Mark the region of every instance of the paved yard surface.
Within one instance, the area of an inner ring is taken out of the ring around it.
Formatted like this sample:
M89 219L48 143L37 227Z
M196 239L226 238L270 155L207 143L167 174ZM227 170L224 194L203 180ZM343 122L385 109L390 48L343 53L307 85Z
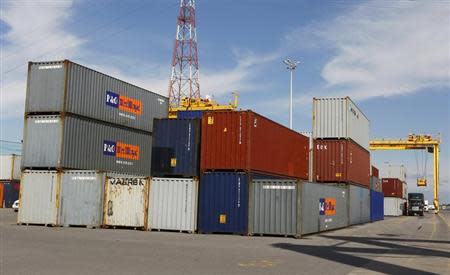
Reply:
M81 228L50 228L35 226L19 226L15 224L16 214L10 209L0 209L0 274L373 274L378 273L401 274L450 274L450 212L442 211L439 215L427 214L423 217L410 217L388 218L384 221L352 227L318 235L311 235L301 239L270 237L246 237L230 235L203 235L161 232L145 232L130 230L87 229Z

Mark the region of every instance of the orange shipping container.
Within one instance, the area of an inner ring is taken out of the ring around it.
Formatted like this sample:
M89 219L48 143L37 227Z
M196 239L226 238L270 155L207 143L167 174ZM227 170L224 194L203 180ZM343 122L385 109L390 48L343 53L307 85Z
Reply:
M370 153L366 150L351 140L347 139L329 140L322 140L316 139L314 141L313 164L314 174L314 180L318 182L334 182L351 183L370 188Z
M308 160L309 142L308 138L273 121L251 111L223 111L221 112L207 112L202 116L201 165L201 171L222 170L241 170L251 172L259 172L281 176L303 179L308 179Z
M3 208L4 200L4 184L2 183L0 183L0 208Z

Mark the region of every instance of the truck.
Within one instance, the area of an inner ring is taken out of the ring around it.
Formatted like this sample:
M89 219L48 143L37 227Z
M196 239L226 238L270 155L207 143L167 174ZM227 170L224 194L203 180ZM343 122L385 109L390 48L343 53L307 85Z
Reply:
M408 196L408 215L412 216L416 214L418 214L421 216L425 215L424 214L424 205L425 207L424 198L424 194L422 193L409 193Z

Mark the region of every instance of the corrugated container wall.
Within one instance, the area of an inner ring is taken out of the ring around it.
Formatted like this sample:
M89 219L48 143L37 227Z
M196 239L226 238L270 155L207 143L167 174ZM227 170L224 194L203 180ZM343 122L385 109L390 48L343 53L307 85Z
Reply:
M62 174L61 185L59 190L60 194L59 223L58 223L65 226L72 225L94 227L98 227L102 225L103 195L105 180L105 173L101 173L94 171L79 170L77 171L72 171L64 171Z
M314 140L314 180L318 182L335 182L354 183L369 188L370 186L370 153L350 140Z
M152 135L141 132L132 131L70 116L31 116L26 118L23 149L24 153L22 165L26 168L35 168L42 167L76 169L99 170L142 175L149 176L151 172L151 151Z
M13 155L1 155L0 158L0 180L20 180L21 174L21 156L12 154Z
M384 215L387 216L401 216L403 215L404 205L406 201L406 200L402 198L392 197L384 197Z
M370 199L371 203L370 210L370 219L372 222L385 219L384 218L384 196L382 192L378 192L373 190L370 190Z
M203 114L203 111L195 110L190 110L188 111L178 111L177 114L177 118L180 119L201 119Z
M15 201L19 199L20 186L20 182L16 181L2 181L1 183L3 186L3 199L0 203L0 204L3 203L4 208L11 208Z
M58 192L60 180L60 174L55 171L24 171L22 175L20 194L20 200L18 218L18 223L23 224L31 224L54 225L58 225L58 217L59 199Z
M350 225L354 225L359 224L370 222L370 190L365 188L359 187L360 186L349 185L349 221Z
M202 120L201 165L201 171L220 170L243 170L249 172L258 172L294 178L308 179L308 156L309 142L308 138L251 111L235 111L231 112L210 112L204 113Z
M385 164L381 172L381 178L397 178L402 181L406 181L407 170L405 166L403 165L397 165Z
M308 166L308 181L312 182L313 180L314 171L313 170L313 154L314 146L313 141L312 132L308 132L300 131L299 133L305 136L309 139L309 143Z
M148 220L149 229L170 230L195 232L197 228L197 207L199 185L198 180L190 178L152 178L150 185Z
M339 139L351 139L367 150L369 150L369 141L370 123L368 119L364 114L348 96L344 98L313 98L313 138L328 139L326 138Z
M155 119L154 126L152 152L152 176L167 177L165 176L199 177L200 153L200 125L201 121L198 119Z
M168 107L168 99L165 97L77 64L66 60L62 61L29 63L28 74L28 82L25 112L28 114L66 112L115 124L151 132L153 125L153 118L162 118L167 117Z
M114 226L138 228L147 229L148 223L148 199L149 179L147 178L132 176L116 176L112 177L108 176L106 180L105 189L105 197L103 207L103 224L107 226Z
M302 184L301 199L302 234L309 234L329 230L346 227L349 225L348 205L349 201L348 196L348 188L349 187L329 184L326 185L322 184L306 182Z
M248 226L250 234L290 235L295 236L299 236L300 228L300 211L298 211L300 204L300 193L298 190L300 183L292 180L252 180L250 183L249 221Z
M405 183L400 180L396 178L383 178L382 181L382 189L385 197L391 197L406 198L407 194L403 192L405 188L404 185Z
M199 232L204 233L226 232L230 233L247 234L248 230L248 189L249 175L245 173L231 172L211 172L202 174L200 184L199 207L198 217L199 219L198 228Z

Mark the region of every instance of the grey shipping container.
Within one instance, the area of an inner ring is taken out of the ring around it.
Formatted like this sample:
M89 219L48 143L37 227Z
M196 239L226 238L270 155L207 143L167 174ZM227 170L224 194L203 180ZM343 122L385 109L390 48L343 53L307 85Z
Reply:
M19 199L20 200L18 218L18 224L25 224L58 225L58 220L59 197L58 193L60 178L60 174L55 171L24 171L22 174Z
M342 98L313 98L313 139L351 139L367 150L369 150L369 139L370 123L368 119L364 114L349 97Z
M65 112L142 130L150 132L153 126L153 118L166 118L168 111L168 98L157 94L72 62L65 60L59 61L29 63L28 72L28 80L25 112L28 114Z
M352 225L365 223L370 222L370 189L365 188L353 185L349 185L349 224Z
M347 227L349 223L348 212L348 187L335 184L322 184L307 182L302 184L301 206L302 216L301 234L309 234L339 228Z
M151 153L152 135L142 132L128 130L118 127L70 116L49 115L45 116L39 115L27 117L25 122L22 167L27 168L55 168L76 169L99 170L149 176L151 172Z
M197 220L198 196L199 184L197 179L191 178L152 178L150 183L149 208L149 218L148 216L149 229L185 231L192 233L196 231L197 227Z
M94 171L80 170L74 171L63 171L61 178L61 185L59 189L60 204L59 213L59 219L58 224L66 226L72 225L92 227L99 227L102 223L102 216L103 194L106 174Z
M301 220L299 208L301 196L299 190L300 182L292 180L251 180L250 187L249 217L248 226L250 234L260 234L292 236L299 236L301 223L299 221Z

